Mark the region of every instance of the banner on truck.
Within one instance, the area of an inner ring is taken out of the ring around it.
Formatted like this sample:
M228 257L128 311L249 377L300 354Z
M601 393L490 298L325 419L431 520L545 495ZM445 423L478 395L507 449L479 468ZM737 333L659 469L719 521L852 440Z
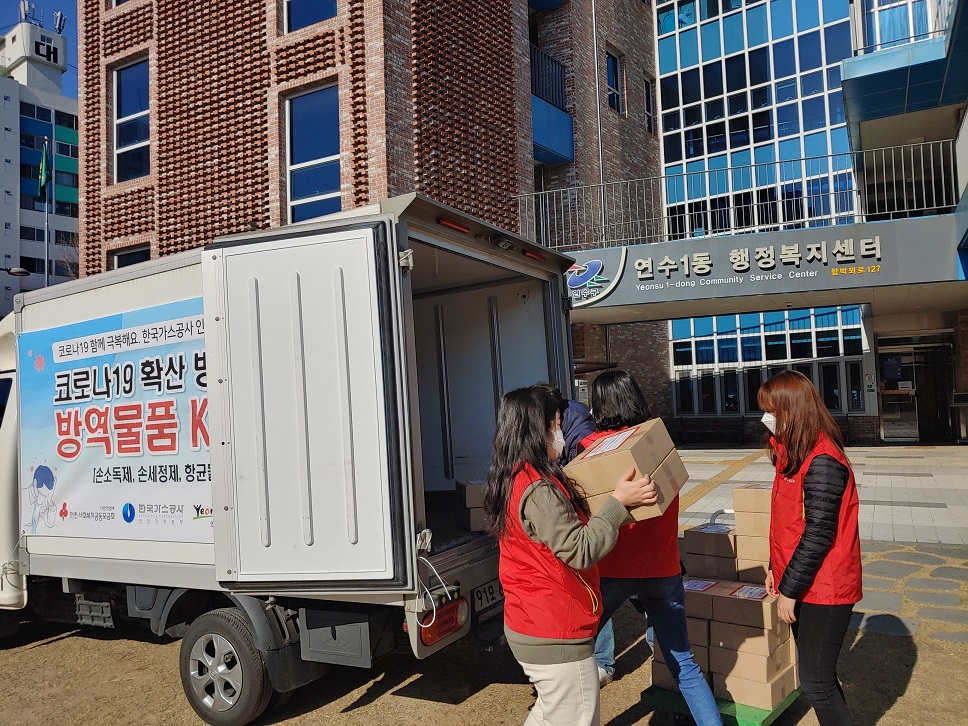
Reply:
M200 297L20 335L18 341L21 424L21 520L24 533L31 535L181 542L212 543L211 476L203 307Z

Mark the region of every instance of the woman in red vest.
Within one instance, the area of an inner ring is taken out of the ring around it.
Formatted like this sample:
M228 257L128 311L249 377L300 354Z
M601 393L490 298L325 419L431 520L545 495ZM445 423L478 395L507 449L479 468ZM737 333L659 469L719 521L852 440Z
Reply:
M613 547L628 507L657 502L657 493L648 475L637 479L633 468L616 484L615 493L594 517L575 484L564 474L558 460L564 448L559 404L546 388L535 386L506 393L500 406L485 497L489 531L498 539L500 550L500 577L505 595L505 632L512 652L537 690L537 700L525 723L529 726L542 724L596 726L600 723L599 685L593 643L601 614L601 597L596 563Z
M822 726L841 726L853 723L835 670L854 604L862 598L862 577L858 522L858 496L853 472L844 452L840 431L811 381L799 372L785 371L768 380L758 391L758 404L764 412L763 422L771 432L770 451L776 470L772 494L770 534L771 563L765 586L777 600L780 619L792 625L797 648L801 684Z
M677 496L661 516L622 525L616 546L599 564L603 605L601 642L598 648L602 671L614 666L613 643L609 643L608 620L626 600L635 597L644 609L669 668L674 677L696 723L700 726L721 726L722 720L710 688L693 657L688 635L685 607L685 593L678 547L678 525L679 501ZM651 417L648 405L634 378L624 370L613 370L600 374L591 387L591 408L598 430L579 444L581 450L591 446L594 441L613 432L643 423ZM604 682L610 679L599 674Z

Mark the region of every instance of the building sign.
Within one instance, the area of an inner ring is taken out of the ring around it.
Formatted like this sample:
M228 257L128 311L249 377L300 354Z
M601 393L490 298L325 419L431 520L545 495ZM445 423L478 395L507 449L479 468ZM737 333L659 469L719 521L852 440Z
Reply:
M721 237L709 237L654 244L576 252L576 263L567 273L567 285L575 307L620 305L865 287L933 281L965 279L958 266L951 217L849 225Z
M206 358L201 297L55 328L25 333L18 340L21 423L21 524L25 534L180 542L213 543L212 525Z

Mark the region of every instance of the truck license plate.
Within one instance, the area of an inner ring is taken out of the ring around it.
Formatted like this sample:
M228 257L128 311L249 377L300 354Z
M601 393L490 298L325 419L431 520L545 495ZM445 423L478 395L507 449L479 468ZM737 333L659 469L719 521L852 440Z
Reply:
M496 579L474 589L473 594L473 605L476 612L481 611L499 602L504 600L504 593L499 579Z

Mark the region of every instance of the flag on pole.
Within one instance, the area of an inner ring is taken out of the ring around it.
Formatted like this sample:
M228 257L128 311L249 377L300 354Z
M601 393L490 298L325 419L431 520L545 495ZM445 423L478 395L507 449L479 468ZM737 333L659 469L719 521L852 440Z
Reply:
M40 165L39 176L38 196L40 196L46 200L48 196L47 193L47 186L51 179L51 169L48 154L48 148L47 141L45 140L42 153L42 157Z

